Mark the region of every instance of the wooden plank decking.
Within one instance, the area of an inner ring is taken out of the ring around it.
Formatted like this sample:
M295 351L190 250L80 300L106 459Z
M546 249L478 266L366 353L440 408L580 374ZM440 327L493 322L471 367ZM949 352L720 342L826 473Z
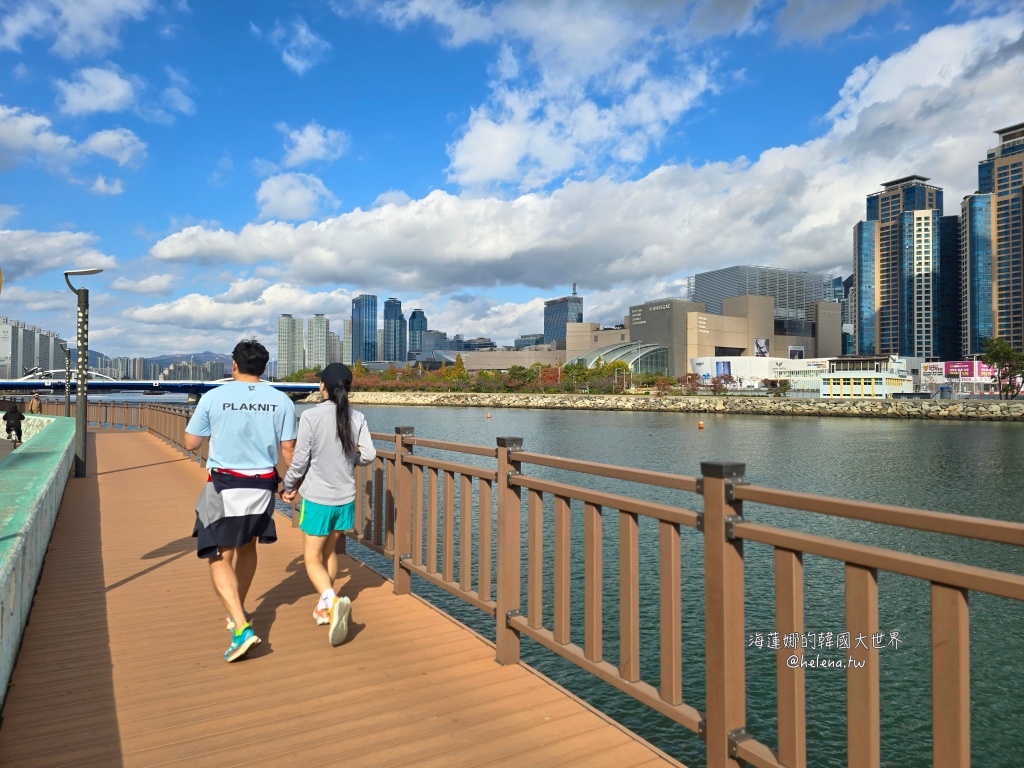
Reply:
M498 666L492 645L413 596L394 596L390 583L353 559L342 558L342 591L354 600L350 640L334 649L311 619L313 598L301 559L299 533L278 518L279 542L259 548L260 564L247 605L263 643L244 661L227 665L222 658L228 638L205 563L195 557L191 532L194 502L206 474L153 436L138 433L92 431L89 477L69 481L0 724L0 765L7 766L299 766L476 766L480 765L679 766L676 762L524 666Z

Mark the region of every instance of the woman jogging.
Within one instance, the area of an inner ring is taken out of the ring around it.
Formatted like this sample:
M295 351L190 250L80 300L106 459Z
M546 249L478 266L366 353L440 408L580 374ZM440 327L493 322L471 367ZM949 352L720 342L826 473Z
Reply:
M304 557L307 574L320 597L313 614L316 624L330 624L329 638L332 646L340 645L346 639L351 609L350 598L336 596L333 586L337 571L336 545L341 533L354 527L355 466L370 464L377 457L363 413L351 408L348 400L353 376L348 366L332 362L318 374L324 402L306 411L300 419L295 453L284 480L282 498L286 503L293 500L301 483L303 500L300 509L300 527L304 534Z

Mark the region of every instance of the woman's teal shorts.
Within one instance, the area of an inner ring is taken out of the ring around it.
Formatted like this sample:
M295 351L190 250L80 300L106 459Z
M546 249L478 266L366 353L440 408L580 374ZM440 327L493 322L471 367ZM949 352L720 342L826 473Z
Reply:
M315 536L325 536L332 531L342 531L351 530L354 526L354 502L338 506L325 505L303 499L301 504L299 526L305 533Z

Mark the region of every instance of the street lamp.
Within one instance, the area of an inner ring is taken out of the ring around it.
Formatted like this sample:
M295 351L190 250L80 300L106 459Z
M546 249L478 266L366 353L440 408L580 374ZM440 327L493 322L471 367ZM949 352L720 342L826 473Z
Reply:
M86 435L88 423L87 379L88 375L88 288L75 289L70 280L70 276L99 274L103 269L92 268L86 269L64 271L65 280L70 290L78 296L77 336L76 435L75 477L82 477L86 476Z

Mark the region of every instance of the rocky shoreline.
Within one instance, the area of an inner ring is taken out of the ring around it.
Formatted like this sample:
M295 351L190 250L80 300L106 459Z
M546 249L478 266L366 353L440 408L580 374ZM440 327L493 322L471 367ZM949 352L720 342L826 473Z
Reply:
M436 392L364 392L352 392L352 404L388 406L443 406L450 407L615 410L767 415L959 420L1024 421L1024 401L969 400L832 400L797 398L625 395L597 395Z

